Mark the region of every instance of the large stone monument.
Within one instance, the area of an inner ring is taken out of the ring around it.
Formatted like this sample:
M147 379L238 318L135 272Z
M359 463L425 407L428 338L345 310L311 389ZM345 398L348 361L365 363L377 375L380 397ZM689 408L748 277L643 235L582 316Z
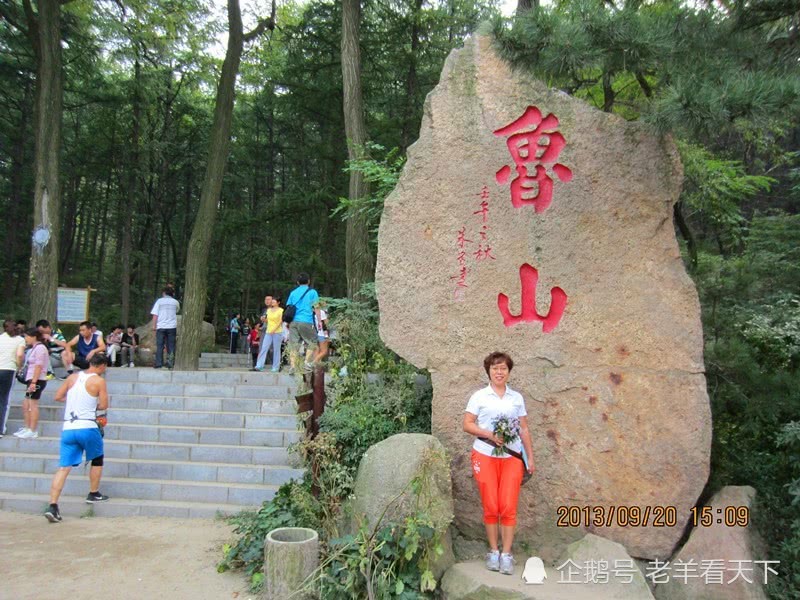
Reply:
M493 350L508 351L516 361L510 384L526 397L537 472L521 493L518 537L529 542L532 553L552 559L589 531L623 544L633 557L667 558L678 541L708 476L711 427L702 353L702 334L697 294L681 260L671 215L681 187L682 170L674 144L647 131L645 127L597 110L524 75L516 73L496 54L488 37L476 36L448 58L439 84L427 98L419 141L409 149L409 159L396 189L386 201L380 229L377 280L382 336L387 345L411 362L432 372L434 432L452 456L455 522L462 535L483 538L480 502L469 468L470 437L462 432L462 416L470 393L487 382L481 360Z

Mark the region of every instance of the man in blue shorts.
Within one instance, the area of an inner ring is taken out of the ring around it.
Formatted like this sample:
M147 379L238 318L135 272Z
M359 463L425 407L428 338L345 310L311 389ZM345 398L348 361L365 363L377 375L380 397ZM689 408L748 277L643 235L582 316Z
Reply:
M107 367L106 355L100 351L88 358L89 369L70 375L56 394L55 401L65 402L64 422L60 447L60 463L52 481L49 506L44 515L52 524L63 520L57 503L71 469L80 465L85 454L86 461L91 463L90 476L90 490L85 502L90 504L106 501L110 498L99 492L104 456L103 439L99 428L106 418L98 416L98 411L105 412L108 407L108 395L106 383L102 376Z

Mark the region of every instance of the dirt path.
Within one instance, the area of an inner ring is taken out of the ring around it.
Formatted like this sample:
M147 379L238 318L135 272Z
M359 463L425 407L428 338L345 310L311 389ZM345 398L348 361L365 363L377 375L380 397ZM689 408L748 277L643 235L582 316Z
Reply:
M231 540L231 527L222 522L197 519L189 520L139 517L115 518L66 518L59 524L50 524L41 516L0 511L0 598L18 600L56 600L93 597L120 600L138 600L146 598L168 598L172 600L199 600L256 599L247 590L247 583L242 575L229 573L217 574L215 566L220 557L222 544Z

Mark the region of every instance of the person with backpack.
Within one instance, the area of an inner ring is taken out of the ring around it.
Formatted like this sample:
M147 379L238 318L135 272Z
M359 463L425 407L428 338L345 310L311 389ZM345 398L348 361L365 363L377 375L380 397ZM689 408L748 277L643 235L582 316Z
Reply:
M240 313L236 313L231 319L229 324L230 338L230 353L235 355L238 351L238 347L239 333L241 328Z
M291 368L299 370L301 358L300 347L301 342L305 342L306 349L304 364L307 371L313 367L310 361L317 347L317 332L314 325L314 316L313 307L319 300L319 296L316 290L312 289L309 284L311 278L305 273L300 273L297 278L297 287L290 293L283 314L283 321L289 325L289 351Z

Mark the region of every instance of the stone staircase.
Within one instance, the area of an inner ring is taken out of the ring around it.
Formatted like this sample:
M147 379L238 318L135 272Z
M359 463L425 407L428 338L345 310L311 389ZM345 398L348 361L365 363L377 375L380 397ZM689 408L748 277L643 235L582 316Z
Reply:
M95 515L117 516L132 515L189 517L211 517L255 507L272 497L281 484L304 473L291 465L286 446L300 439L292 391L294 380L288 375L235 371L208 371L186 372L140 368L108 368L106 375L110 398L109 423L105 430L105 463L100 490L111 497L111 501L93 506ZM25 392L19 383L12 390L7 436L0 440L0 509L39 513L47 505L52 474L57 467L64 405L53 400L60 381L50 381L40 401L39 439L18 439L11 434L23 425L20 405ZM59 503L64 515L83 514L90 507L83 501L88 491L88 467L73 468Z
M252 359L250 354L246 354L240 353L236 354L224 353L204 353L200 355L199 364L200 369L217 369L221 368L232 369L249 369L252 365Z

